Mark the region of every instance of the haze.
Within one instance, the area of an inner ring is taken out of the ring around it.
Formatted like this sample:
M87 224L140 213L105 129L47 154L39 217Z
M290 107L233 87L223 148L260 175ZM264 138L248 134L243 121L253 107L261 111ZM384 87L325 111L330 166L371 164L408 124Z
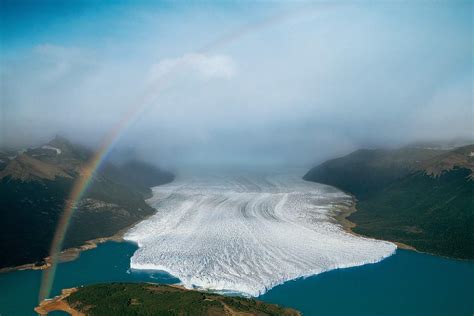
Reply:
M164 1L160 3L123 1L113 3L41 1L1 1L1 145L9 147L27 146L46 141L57 133L91 146L96 146L111 128L132 108L143 108L142 114L132 121L128 128L121 130L115 153L130 153L146 160L177 168L199 166L309 166L324 159L347 153L360 147L397 146L417 141L473 138L472 2L346 2L264 2L256 4L245 1L202 3Z

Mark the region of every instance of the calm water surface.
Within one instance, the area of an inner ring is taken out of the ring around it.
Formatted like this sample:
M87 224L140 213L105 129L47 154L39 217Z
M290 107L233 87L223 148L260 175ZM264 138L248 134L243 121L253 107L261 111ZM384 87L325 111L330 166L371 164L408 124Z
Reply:
M474 262L453 260L401 250L398 250L395 255L379 263L353 268L336 270L313 277L288 282L271 290L258 299L296 308L308 315L473 315L474 311L473 287L474 281ZM94 249L82 253L79 259L59 265L52 295L58 295L61 289L86 284L117 281L130 282L156 282L170 284L180 281L165 273L129 271L130 258L137 247L128 243L107 242ZM18 271L0 275L0 315L35 315L33 309L37 304L37 300L42 271Z

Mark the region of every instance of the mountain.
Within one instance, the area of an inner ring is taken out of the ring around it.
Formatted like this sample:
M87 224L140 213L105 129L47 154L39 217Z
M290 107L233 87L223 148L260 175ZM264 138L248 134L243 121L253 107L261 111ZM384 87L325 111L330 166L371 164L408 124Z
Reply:
M63 290L62 295L51 300L44 301L34 310L43 316L49 312L60 310L76 315L186 315L207 316L218 315L279 316L293 316L302 315L297 311L290 308L284 308L277 305L246 298L226 296L205 292L190 290L175 286L141 283L113 283L109 284L99 284Z
M174 180L174 174L170 172L162 170L150 164L140 161L132 160L124 163L118 167L111 164L107 165L103 170L109 178L122 185L131 187L135 190L141 193L146 197L151 197L151 189L149 188L168 183Z
M0 257L0 268L14 266L42 261L49 253L50 244L60 216L75 180L94 153L88 149L74 144L61 137L57 137L45 145L2 156L4 165L0 172L0 247L0 252L5 255ZM173 180L173 176L149 165L135 161L130 164L131 167L123 168L106 163L94 176L88 189L74 213L64 244L64 248L79 247L89 240L104 237L108 237L154 213L153 209L143 200L149 196L149 186L161 184ZM155 176L154 182L149 181L148 174ZM144 170L149 171L144 176Z
M474 144L449 150L414 148L404 148L396 150L360 150L341 158L328 161L312 169L303 178L307 180L329 184L351 193L358 199L357 211L347 218L355 223L354 232L371 237L399 242L412 246L421 251L451 257L466 259L474 259L474 183L473 179L474 161Z
M346 156L327 161L318 166L311 169L302 179L328 184L337 187L354 194L360 199L382 189L396 179L402 178L420 167L422 162L427 159L433 158L445 152L444 150L413 147L406 147L399 149L360 149Z

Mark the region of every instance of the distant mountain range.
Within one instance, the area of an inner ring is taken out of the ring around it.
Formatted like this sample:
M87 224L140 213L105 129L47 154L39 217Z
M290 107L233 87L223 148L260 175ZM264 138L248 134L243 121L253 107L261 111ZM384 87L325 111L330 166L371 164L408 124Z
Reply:
M93 153L91 150L71 143L63 138L57 137L45 145L16 152L0 151L0 254L0 268L14 266L42 261L48 254L51 241L59 218L74 182ZM121 166L106 163L94 176L91 184L73 216L72 222L64 243L64 248L77 247L92 239L111 236L123 229L154 213L153 209L143 200L151 195L150 187L170 182L175 178L172 174L140 161L131 161Z
M428 148L411 146L393 150L379 149L362 149L340 158L330 160L312 169L304 176L305 180L329 184L351 193L358 199L357 211L347 218L356 224L353 232L376 238L400 242L414 247L418 250L444 256L474 260L474 144L447 150L441 146Z

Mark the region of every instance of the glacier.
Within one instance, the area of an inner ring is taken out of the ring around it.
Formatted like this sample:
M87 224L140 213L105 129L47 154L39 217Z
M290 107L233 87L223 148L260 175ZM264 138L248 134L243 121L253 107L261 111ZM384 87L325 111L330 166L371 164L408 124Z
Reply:
M136 243L139 247L131 259L131 269L165 271L178 278L185 287L206 289L221 292L231 292L249 296L258 296L275 286L289 280L321 273L333 269L351 267L377 262L393 254L397 248L393 243L356 236L345 231L335 218L342 208L352 206L353 200L350 196L331 186L305 181L295 174L281 174L267 175L188 176L180 178L169 184L153 188L153 196L147 202L157 209L157 213L129 230L123 238Z

